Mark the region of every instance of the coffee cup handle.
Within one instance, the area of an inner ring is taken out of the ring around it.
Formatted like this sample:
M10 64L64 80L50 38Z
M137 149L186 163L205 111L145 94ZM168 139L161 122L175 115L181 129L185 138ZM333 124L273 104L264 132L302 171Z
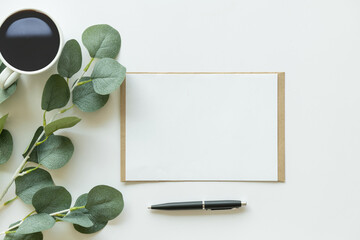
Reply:
M0 77L0 89L6 89L12 85L20 76L20 74L14 71L7 67L1 72Z

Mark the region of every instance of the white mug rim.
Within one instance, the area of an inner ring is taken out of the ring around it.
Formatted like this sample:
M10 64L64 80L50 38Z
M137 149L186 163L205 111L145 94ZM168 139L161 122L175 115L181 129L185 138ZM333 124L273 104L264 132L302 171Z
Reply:
M53 60L47 65L44 67L40 69L33 71L26 71L18 69L13 66L7 62L0 52L0 59L4 65L13 71L22 74L29 75L33 75L41 73L47 70L54 65L54 64L59 58L61 54L61 50L63 45L63 38L61 30L56 22L50 15L45 12L44 11L32 8L24 8L11 13L2 20L0 24L0 28L7 19L11 16L19 12L28 10L37 12L41 13L45 15L51 19L55 25L58 31L59 35L59 45L57 53Z

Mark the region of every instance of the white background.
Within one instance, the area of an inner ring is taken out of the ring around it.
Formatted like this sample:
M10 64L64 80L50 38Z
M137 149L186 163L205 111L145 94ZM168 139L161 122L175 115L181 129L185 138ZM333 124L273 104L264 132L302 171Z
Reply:
M45 239L242 239L250 240L271 239L359 239L360 235L360 173L360 79L358 70L360 65L360 2L356 0L322 1L307 0L299 1L273 0L232 1L228 0L191 0L175 1L171 0L83 1L66 0L58 1L2 0L0 10L0 17L20 8L29 7L39 8L51 14L63 29L65 39L75 38L80 40L82 31L89 25L100 23L109 23L120 31L123 42L119 61L131 71L286 71L286 183L166 183L126 184L120 183L119 94L113 94L106 107L96 113L84 114L76 110L72 112L84 119L78 126L63 133L71 137L76 147L73 159L64 168L51 172L57 184L66 186L75 197L87 191L96 184L109 184L123 191L126 206L122 214L99 233L87 236L76 233L69 224L61 223L45 233ZM23 78L15 95L0 107L0 114L11 113L7 127L13 134L15 145L13 157L7 164L0 166L0 176L1 188L21 161L21 154L41 120L40 99L48 73L37 77ZM152 213L146 209L147 204L179 200L222 199L237 198L249 201L248 207L238 212L204 212ZM3 230L8 224L26 215L32 209L18 201L0 212L0 226ZM8 196L13 197L13 188Z

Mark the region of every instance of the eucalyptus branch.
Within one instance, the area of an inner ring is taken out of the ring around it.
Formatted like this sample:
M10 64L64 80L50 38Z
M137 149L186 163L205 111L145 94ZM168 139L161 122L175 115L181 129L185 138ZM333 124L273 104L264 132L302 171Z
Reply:
M30 172L21 173L21 172L24 168L27 162L30 157L30 155L35 148L37 146L38 146L43 143L49 138L47 137L41 141L41 138L44 136L45 132L43 131L40 136L36 141L35 143L29 151L28 153L23 160L20 165L15 172L10 180L10 182L8 183L3 191L0 196L0 202L1 202L11 186L14 182L15 180L18 176L22 176ZM74 103L71 107L61 110L56 114L53 116L50 122L53 122L58 115L64 113L69 110L73 108L75 106ZM46 120L45 116L47 111L44 111L43 119L43 123L46 124ZM4 205L0 207L0 209L5 206L7 205ZM32 169L32 171L36 170L38 167L36 169ZM89 61L91 62L87 65L91 64L92 61ZM73 88L71 91L71 95L73 90Z
M81 195L76 201L75 206L71 207L71 194L63 187L55 185L50 173L41 167L49 169L58 169L65 165L73 155L74 145L68 137L52 134L58 130L75 126L81 119L75 116L56 118L61 114L67 112L76 105L78 109L84 112L93 112L98 110L106 104L110 94L119 88L125 78L126 68L115 60L120 50L121 42L120 35L117 30L106 24L90 26L83 33L82 40L89 53L91 60L85 67L80 77L76 79L70 88L69 83L72 77L81 70L82 62L82 54L80 44L74 39L67 41L60 56L58 64L58 74L51 75L45 85L42 96L41 107L44 111L42 118L42 126L38 127L29 145L23 154L24 158L3 191L0 195L0 203L16 179L16 197L4 203L0 208L5 206L19 198L26 204L32 204L35 210L0 234L9 234L20 233L26 235L25 238L42 238L42 231L49 229L58 221L73 223L75 230L81 233L93 233L99 231L111 220L120 214L124 206L122 194L117 189L103 185L96 186L87 193ZM99 59L96 64L90 78L85 76L95 58ZM14 145L9 135L0 144L6 144L10 147ZM0 156L0 165L10 158L11 152L7 156ZM42 209L50 209L49 206L57 211L50 214L44 213ZM7 116L7 115L0 119L0 134ZM31 162L39 162L36 167L27 168L27 164ZM86 211L79 211L71 217L70 212L86 207ZM46 113L56 110L50 121ZM67 106L70 98L73 105ZM7 235L11 239L18 236ZM103 46L111 42L107 48ZM63 208L69 208L64 210L58 211ZM93 84L86 84L92 81ZM2 133L7 133L5 129Z
M12 233L14 233L17 231L10 231L17 228L24 222L25 218L26 219L35 213L36 213L35 209L34 211L30 212L27 216L20 220L19 219L19 223L11 227L10 227L2 232L0 232L0 235ZM63 215L65 216L72 211L85 208L85 206L80 206L78 207L74 207L67 209L56 212L49 214L49 215L53 217L59 215Z
M19 223L7 229L2 232L0 232L0 235L12 233L14 233L17 231L10 231L18 227L22 224L23 220L22 219Z
M32 152L32 150L31 150L21 163L20 165L15 172L12 177L9 183L8 183L3 191L0 196L0 201L2 201L2 200L15 180L18 177L19 173L20 173L27 162L27 161L29 158L30 152ZM35 145L32 147L35 148Z
M78 207L74 207L64 210L49 214L51 216L56 216L60 214L64 214L64 212L66 216L69 212L74 211L76 210L85 208L85 206L80 206Z
M24 221L26 219L36 212L34 209L33 211L32 211L22 219L18 221L19 223L11 227L10 227L6 230L0 233L0 235L5 234L14 233L17 231L10 231L20 226Z

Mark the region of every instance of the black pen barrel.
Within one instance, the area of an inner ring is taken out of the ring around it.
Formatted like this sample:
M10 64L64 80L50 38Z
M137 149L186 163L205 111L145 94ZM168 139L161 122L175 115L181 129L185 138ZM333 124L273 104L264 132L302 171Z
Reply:
M217 201L205 201L205 209L216 210L224 210L236 208L240 208L242 206L242 202L237 200L222 200L224 201L219 200Z
M168 203L153 205L152 204L151 209L164 210L190 210L203 209L203 202L201 201L193 201L191 202L180 202Z

